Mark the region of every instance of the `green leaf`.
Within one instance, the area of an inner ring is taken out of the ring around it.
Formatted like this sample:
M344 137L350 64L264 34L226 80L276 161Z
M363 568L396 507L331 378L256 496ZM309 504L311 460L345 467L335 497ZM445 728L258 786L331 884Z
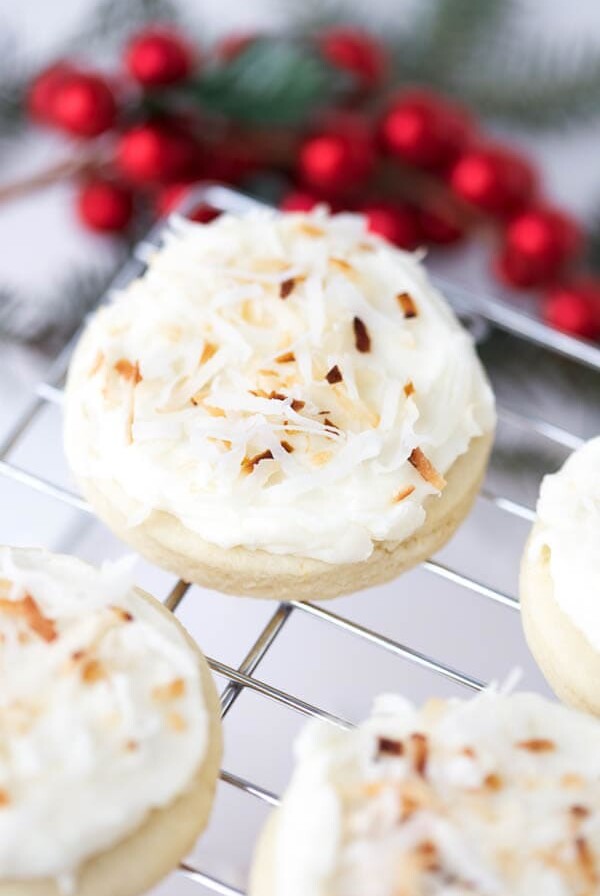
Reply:
M282 38L263 38L255 41L229 64L204 71L197 80L182 88L207 110L248 124L263 125L290 125L302 123L320 107L331 102L335 95L348 83L348 79L335 72L306 44Z
M535 129L553 129L578 124L597 117L600 113L600 54L596 49L568 46L554 51L535 43L525 46L512 44L479 66L477 78L473 70L457 80L455 87L473 107L489 117L494 117Z

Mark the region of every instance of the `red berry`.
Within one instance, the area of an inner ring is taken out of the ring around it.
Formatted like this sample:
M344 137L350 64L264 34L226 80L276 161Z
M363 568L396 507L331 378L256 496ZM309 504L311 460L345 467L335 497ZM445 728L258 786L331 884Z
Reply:
M282 211L291 212L309 212L321 201L318 197L306 191L298 190L292 190L282 197L279 207Z
M133 197L131 191L124 187L109 180L101 179L96 179L88 182L81 187L77 199L77 208L80 219L90 229L102 232L120 232L127 228L133 215Z
M191 48L179 34L165 28L152 27L143 31L133 38L126 50L125 63L132 78L142 85L148 87L156 87L172 84L183 80L188 77L193 67L193 53Z
M107 80L99 74L79 72L75 71L65 77L53 92L50 115L55 124L66 131L76 136L87 138L95 137L109 129L114 125L117 113L117 107L114 94Z
M457 196L484 211L494 214L505 215L510 214L525 206L535 191L537 178L535 171L530 163L520 155L503 147L490 146L467 150L456 162L450 174L450 185Z
M346 71L353 75L361 88L366 89L373 88L382 82L387 74L388 66L388 58L385 49L379 41L363 30L347 26L333 26L322 31L317 36L317 41L323 57L336 68Z
M59 61L40 72L34 79L29 87L27 95L27 106L30 116L38 122L48 124L53 122L54 114L54 102L57 91L63 84L65 80L75 72L75 67L66 62Z
M362 121L349 118L340 118L335 126L307 138L300 146L298 164L300 179L311 188L329 194L344 193L362 185L369 178L375 163L375 150L370 133Z
M181 182L171 184L163 188L158 195L156 202L156 210L158 215L162 217L170 214L178 205L190 188L194 186L196 182ZM221 213L211 206L205 203L199 203L186 215L190 220L202 223L208 223Z
M422 90L411 90L405 92L395 99L384 115L380 123L380 139L385 150L390 154L409 164L428 169L445 168L467 144L472 135L472 124L466 112L443 98Z
M184 131L179 130L164 123L147 123L135 126L121 136L117 148L116 163L124 176L133 182L143 184L174 181L191 175L198 159L198 148L193 138Z
M451 205L442 201L431 201L424 204L418 211L419 224L425 242L443 245L448 245L458 242L464 237L466 230L464 224L455 208Z
M600 339L600 282L589 279L580 279L573 282L555 288L548 292L544 299L542 309L544 320L554 328L575 335L590 339Z
M497 263L497 271L500 277L510 285L525 288L538 286L549 282L557 276L569 261L577 255L582 245L582 233L577 223L568 215L558 210L547 207L538 207L523 212L511 220L506 227L503 247Z
M421 232L419 226L417 212L411 207L405 204L380 201L362 204L359 210L367 219L368 230L377 234L395 245L408 250L415 249L421 241Z
M214 49L214 53L216 58L223 63L227 63L231 62L244 52L250 46L257 40L259 35L255 33L234 33L220 40L216 45Z

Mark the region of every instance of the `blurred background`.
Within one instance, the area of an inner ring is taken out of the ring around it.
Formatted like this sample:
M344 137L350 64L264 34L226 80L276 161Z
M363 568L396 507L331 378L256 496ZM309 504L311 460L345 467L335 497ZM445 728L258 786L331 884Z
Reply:
M17 438L2 445L39 382L48 377L54 359L145 230L171 210L193 184L218 181L285 208L308 209L318 202L366 214L370 227L403 248L426 247L430 273L446 282L451 300L466 290L479 349L503 409L485 497L434 566L415 570L393 584L334 602L330 611L404 646L387 652L329 619L295 608L256 674L261 681L354 722L364 716L375 693L396 689L415 697L466 693L462 675L476 683L502 678L520 666L524 686L548 692L525 646L516 609L518 563L542 473L556 469L574 446L599 431L600 301L600 8L595 0L373 0L369 3L279 0L179 0L61 0L60 9L44 0L0 0L0 503L0 542L43 545L98 561L123 554L123 548L102 526L51 491L74 488L62 456L60 394L41 387L46 400ZM190 863L223 884L176 874L154 892L163 896L243 892L253 841L269 807L231 782L232 774L276 794L282 791L291 767L291 742L303 719L291 709L245 688L226 717L226 781L220 785L214 819ZM193 587L178 611L208 655L236 669L274 613L272 604L226 597ZM478 320L476 311L489 298L542 324L547 334L567 334L567 354L586 353L583 365ZM163 598L175 584L171 576L139 561L139 583ZM216 210L203 202L190 210L196 220L209 221ZM552 424L536 434L525 423L539 418ZM438 663L460 670L459 676L439 675ZM498 497L525 510L506 514Z

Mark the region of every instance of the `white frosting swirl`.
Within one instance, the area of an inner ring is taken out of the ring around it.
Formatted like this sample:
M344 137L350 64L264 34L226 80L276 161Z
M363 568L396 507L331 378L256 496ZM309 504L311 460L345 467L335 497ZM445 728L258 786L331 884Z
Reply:
M140 524L154 508L168 511L205 540L225 548L236 546L314 558L334 563L367 559L375 541L403 541L424 522L426 496L439 493L439 480L425 480L408 460L417 447L442 475L473 440L494 426L493 397L470 340L441 296L432 288L417 258L367 233L362 217L318 212L306 216L256 212L243 217L224 216L206 226L180 221L150 262L148 272L97 314L74 360L67 405L66 448L78 476L115 480L136 506L129 524Z
M130 563L107 564L99 571L71 557L1 548L0 553L0 849L0 880L55 877L65 881L88 857L110 848L138 827L152 809L165 806L188 787L201 764L207 746L208 718L203 696L198 661L179 629L131 589Z
M536 893L557 896L591 896L600 887L600 726L598 721L531 694L507 696L489 690L471 701L432 702L419 711L403 698L390 696L378 699L373 715L354 732L339 731L324 723L311 723L297 742L297 768L276 819L273 892L280 896L461 896L531 896Z
M600 437L596 437L575 451L556 474L544 476L537 506L538 521L530 551L533 560L545 547L550 548L549 565L554 597L561 608L596 649L600 651Z

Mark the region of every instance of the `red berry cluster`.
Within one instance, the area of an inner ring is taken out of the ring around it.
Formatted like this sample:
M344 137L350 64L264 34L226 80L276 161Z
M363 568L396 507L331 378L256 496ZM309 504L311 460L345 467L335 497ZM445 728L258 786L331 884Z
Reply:
M583 248L583 235L577 222L565 212L549 205L542 195L538 175L530 161L512 149L489 140L463 109L431 91L408 89L394 97L373 127L351 130L327 125L307 137L301 144L297 171L300 188L285 197L282 208L308 209L323 199L338 207L356 208L366 214L371 229L405 249L425 243L448 244L459 241L470 229L492 223L498 246L493 268L500 281L512 288L542 290L542 312L546 321L556 328L589 338L600 338L600 283L573 275L572 268ZM387 163L387 179L378 188L387 198L395 183L401 190L404 179L412 187L410 200L364 200L364 190L377 189L377 175Z
M132 38L123 55L123 75L116 79L62 61L43 71L30 86L28 101L30 114L36 122L59 129L74 138L88 140L112 132L99 146L106 147L106 159L80 187L77 206L81 220L92 229L107 232L123 231L130 223L137 203L151 201L157 214L166 214L191 184L205 178L237 184L249 171L274 166L290 175L294 185L280 203L286 210L308 210L320 201L327 201L334 210L351 209L364 213L371 229L401 248L411 249L423 244L448 245L460 241L473 229L493 226L497 247L493 270L500 281L513 288L542 290L542 313L550 325L589 338L600 338L600 283L571 273L584 242L579 226L569 215L551 206L542 193L537 173L528 158L488 138L464 109L429 90L412 88L396 93L377 117L372 116L378 89L385 87L392 67L383 44L361 30L347 26L328 27L317 34L312 45L330 65L344 72L352 83L342 107L321 117L311 130L287 134L288 156L275 158L267 143L260 153L246 149L247 141L224 137L207 153L206 127L197 108L187 108L178 96L176 113L150 119L141 117L141 98L150 91L172 90L202 69L200 57L181 34L157 24ZM213 48L211 65L227 65L248 49L260 35L234 33ZM190 215L200 221L210 220L215 211L201 206Z

